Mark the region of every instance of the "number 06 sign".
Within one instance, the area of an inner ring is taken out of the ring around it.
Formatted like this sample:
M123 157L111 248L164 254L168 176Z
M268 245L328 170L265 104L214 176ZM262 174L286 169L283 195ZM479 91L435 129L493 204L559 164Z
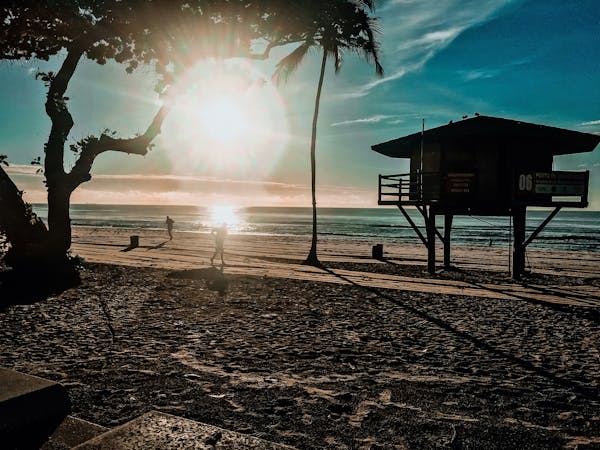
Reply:
M587 176L586 172L560 172L540 172L519 174L517 181L517 189L520 194L546 194L558 196L581 196L585 195L587 188Z

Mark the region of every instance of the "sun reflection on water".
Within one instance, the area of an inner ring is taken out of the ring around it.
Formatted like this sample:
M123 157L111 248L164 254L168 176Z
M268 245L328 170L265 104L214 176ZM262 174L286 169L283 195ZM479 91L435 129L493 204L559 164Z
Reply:
M208 214L209 218L209 225L211 228L218 227L222 225L225 225L229 231L238 231L241 226L241 220L238 207L226 205L216 205L209 208Z

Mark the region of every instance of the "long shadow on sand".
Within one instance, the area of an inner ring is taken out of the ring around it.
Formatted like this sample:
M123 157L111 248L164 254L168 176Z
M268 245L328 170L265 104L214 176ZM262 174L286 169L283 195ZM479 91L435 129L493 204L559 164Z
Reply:
M596 307L600 306L600 295L596 295L591 293L584 294L580 294L572 292L568 292L568 295L564 290L548 287L544 287L537 285L533 285L526 283L522 283L523 286L528 288L539 292L546 295L555 295L560 297L569 298L573 298L587 304L585 306ZM600 292L600 287L597 291Z
M579 394L588 399L596 400L600 400L600 393L595 389L591 389L584 385L576 381L560 377L530 362L517 357L510 353L496 347L483 340L458 329L450 324L415 307L405 303L375 288L362 285L325 267L321 267L324 271L350 284L376 295L377 296L436 325L444 330L470 342L478 348L495 355L501 357L522 368L532 372L560 386L571 390ZM375 299L369 299L372 303Z
M584 295L571 292L566 295L564 291L540 286L522 282L519 285L525 288L538 292L543 295L549 295L567 299L568 297L573 298L580 302L586 304L575 305L555 303L537 299L521 295L511 290L505 290L500 287L493 287L487 283L485 284L462 278L459 280L481 290L496 293L506 296L510 296L528 303L549 308L559 312L571 314L581 319L586 319L600 325L600 297L593 295ZM456 267L450 267L451 272L465 274L465 271ZM381 260L391 265L398 266L398 264L386 259ZM590 301L590 297L599 300L598 302ZM441 277L446 279L442 273ZM447 278L453 280L455 278Z
M599 303L590 302L590 297L571 292L567 295L562 291L530 284L523 282L518 285L525 288L536 291L541 294L554 296L566 299L570 297L585 304L576 305L555 303L548 301L533 298L521 295L511 290L505 290L500 287L493 287L489 285L467 280L462 281L482 290L513 297L519 300L558 311L559 312L571 314L581 319L585 319L600 325L600 314ZM461 272L460 269L455 268L452 270Z
M499 288L494 288L473 282L466 282L477 288L514 297L520 300L533 304L546 307L561 312L571 314L581 319L585 319L600 325L600 310L594 304L580 305L572 305L555 303L524 296L514 293L513 291L503 290ZM563 292L540 288L541 287L523 284L524 287L536 290L541 294L548 295L552 295L566 299L567 297ZM569 293L569 297L582 298Z
M159 249L164 247L165 244L169 242L169 240L166 240L156 245L152 246L147 246L143 248L147 248L148 251L151 250Z
M165 244L169 242L169 240L160 243L156 245L150 246L134 245L130 245L122 249L121 252L128 252L137 248L142 248L148 250L146 251L153 250L162 248L166 245ZM122 245L117 245L120 246Z
M220 269L214 266L206 268L185 270L170 272L167 276L168 278L172 278L192 280L204 280L208 289L216 291L221 295L225 294L228 288L229 282L223 271L223 267Z

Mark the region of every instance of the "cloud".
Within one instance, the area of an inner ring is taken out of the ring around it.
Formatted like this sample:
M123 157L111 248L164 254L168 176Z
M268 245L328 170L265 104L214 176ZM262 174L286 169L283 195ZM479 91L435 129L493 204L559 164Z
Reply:
M362 123L378 123L384 120L399 117L396 115L374 115L374 116L356 119L333 123L332 122L331 127L341 126Z
M579 124L579 126L593 126L600 125L600 120L592 120L594 121L590 121L584 122Z
M486 79L495 77L515 67L524 65L531 62L534 58L530 56L530 57L521 58L513 61L500 67L496 68L481 68L473 70L467 71L460 71L458 72L462 77L464 81L471 81L479 79Z
M471 81L479 79L487 79L492 78L496 76L502 72L498 69L481 69L479 70L475 70L463 72L460 73L464 81Z
M409 71L403 68L397 71L391 75L380 79L377 79L357 88L358 89L352 92L343 93L338 96L341 98L357 98L365 96L374 88L379 85L398 79L404 76Z
M40 170L40 166L25 165L17 164L11 164L7 167L5 167L5 171L9 174L19 175L23 175L27 174L34 175Z
M173 204L206 206L224 204L240 206L261 206L265 205L298 206L310 206L310 188L305 185L269 180L251 180L227 179L205 176L187 176L152 174L147 175L135 174L109 175L105 174L98 174L74 191L71 200L72 204L83 203L106 204ZM352 206L361 205L374 206L372 190L365 189L319 185L319 205L324 206ZM36 167L21 165L11 165L7 171L18 188L25 191L24 198L31 203L46 203L47 195L43 180L43 175L35 173Z
M500 0L447 0L443 2L436 0L392 0L379 10L383 29L382 46L382 58L386 72L391 74L384 78L366 83L358 89L341 95L346 98L354 98L364 96L377 87L401 78L408 73L420 70L432 57L445 48L465 30L491 19L498 10L512 1Z

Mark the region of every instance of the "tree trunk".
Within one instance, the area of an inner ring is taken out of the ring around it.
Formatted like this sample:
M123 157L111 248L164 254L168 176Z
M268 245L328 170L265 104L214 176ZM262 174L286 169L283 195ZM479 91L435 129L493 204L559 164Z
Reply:
M316 194L316 142L317 126L321 94L327 59L327 52L324 48L320 72L320 74L315 102L312 126L311 145L311 181L312 203L312 239L310 251L304 263L308 265L317 266L321 266L317 252L317 217Z
M49 245L48 249L50 253L49 257L61 259L62 257L66 257L71 245L70 199L71 193L70 188L63 186L53 187L48 189L48 209Z
M69 211L70 195L75 186L71 183L64 169L64 146L68 136L74 124L73 119L67 107L67 100L64 96L69 83L84 52L84 47L74 46L68 52L60 69L50 82L45 107L52 124L48 141L45 146L44 171L48 192L48 221L49 237L47 249L49 259L65 259L71 244L71 233Z

